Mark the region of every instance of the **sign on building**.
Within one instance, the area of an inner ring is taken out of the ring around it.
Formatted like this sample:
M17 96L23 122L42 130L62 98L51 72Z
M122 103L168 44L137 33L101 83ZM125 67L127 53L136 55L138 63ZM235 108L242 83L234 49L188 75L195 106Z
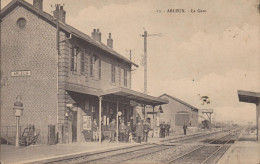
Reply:
M31 75L31 71L29 70L21 70L17 71L12 71L11 74L12 77L17 77L26 76L30 76Z
M92 127L91 122L91 116L83 116L83 130L91 130L91 125Z

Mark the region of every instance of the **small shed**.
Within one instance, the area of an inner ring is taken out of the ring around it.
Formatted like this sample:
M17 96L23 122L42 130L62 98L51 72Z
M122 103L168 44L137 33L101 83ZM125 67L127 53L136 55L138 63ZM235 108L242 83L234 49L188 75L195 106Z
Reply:
M162 105L162 107L163 113L160 113L160 122L170 123L171 127L171 128L173 131L177 131L181 130L183 125L185 124L189 126L187 127L194 127L194 128L198 126L198 108L195 107L177 98L172 96L165 93L164 95L158 96L162 99L168 100L169 102L168 104Z

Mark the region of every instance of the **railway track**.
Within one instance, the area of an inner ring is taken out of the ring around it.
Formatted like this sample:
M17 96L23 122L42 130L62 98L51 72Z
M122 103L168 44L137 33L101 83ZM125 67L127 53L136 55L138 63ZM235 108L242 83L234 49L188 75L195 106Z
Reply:
M211 141L207 144L200 146L195 149L188 152L176 158L170 160L166 162L167 164L174 163L183 163L201 164L210 163L216 163L229 148L231 145L228 143L233 143L239 133L236 133L241 130L236 130L235 132L233 131L230 133L218 139Z
M107 157L108 158L104 158L100 159L100 158L96 160L87 161L87 163L122 163L135 159L146 156L152 154L153 154L160 151L166 150L176 145L169 146L171 145L154 145L154 146L149 148L136 150L137 151L129 151L122 153ZM86 163L85 161L81 163Z
M181 143L185 142L194 141L196 139L201 139L202 137L206 137L214 135L218 133L224 133L230 130L231 129L227 129L225 130L212 132L208 133L196 134L190 136L182 137L175 138L174 140L172 139L167 139L160 142L165 143L177 143L181 142Z
M120 148L116 149L109 150L96 153L97 152L92 153L84 154L71 157L64 158L58 159L53 159L52 161L44 162L45 163L51 164L68 163L85 163L102 159L108 158L119 154L123 154L127 152L135 151L140 150L145 150L150 148L154 146L155 145L134 145L136 146Z
M159 144L146 144L136 145L129 147L122 148L105 151L100 152L96 153L92 153L84 154L76 156L53 160L52 161L44 162L45 163L51 163L55 164L62 163L122 163L141 158L147 156L152 155L158 152L161 152L168 149L175 147L177 142L187 142L188 140L192 140L195 138L193 137L198 138L216 134L217 132L212 132L214 133L200 134L180 138L168 139ZM214 146L217 147L219 146Z
M49 163L53 164L66 163L75 163L79 164L88 163L120 163L124 162L145 156L151 154L168 149L176 145L166 145L150 144L146 144L144 145L139 145L131 147L123 148L110 151L103 152L85 155L84 156L80 156L67 159L62 159L51 162L46 162Z

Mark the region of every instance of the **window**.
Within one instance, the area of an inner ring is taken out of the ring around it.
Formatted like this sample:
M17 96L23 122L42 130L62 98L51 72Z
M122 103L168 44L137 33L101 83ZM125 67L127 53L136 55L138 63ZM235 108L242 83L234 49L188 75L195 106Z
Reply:
M85 54L83 53L81 53L81 58L80 59L81 63L80 68L81 73L84 74L85 69L84 65L85 67Z
M90 57L90 75L97 78L101 79L101 59L98 55L94 54L91 54Z
M23 29L26 25L26 20L23 18L19 18L17 21L17 26L21 29Z
M115 83L115 65L113 64L111 64L111 82Z
M78 54L81 52L79 47L76 47L76 46L72 48L71 59L71 71L77 71L77 59L78 61L77 57L78 59Z
M124 86L127 86L127 71L128 70L124 69Z

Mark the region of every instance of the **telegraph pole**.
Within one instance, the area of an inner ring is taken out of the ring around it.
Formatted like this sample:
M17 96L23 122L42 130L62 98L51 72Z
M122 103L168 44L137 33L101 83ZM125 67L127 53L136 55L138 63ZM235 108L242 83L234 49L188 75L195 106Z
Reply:
M144 63L144 93L147 94L147 31L144 31L144 35L141 36L144 37L144 58L143 63L144 61L143 65Z
M132 57L131 50L130 51L130 61L132 61Z
M1 50L2 52L1 45L1 34L2 36L1 27L2 17L1 13L2 11L1 4L1 0L0 1L0 79L4 77L1 77L4 75L1 74L2 70L1 65L2 67L1 58ZM3 84L2 83L2 79L0 82L0 86ZM0 87L0 91L1 91L1 87ZM1 98L0 96L0 100L1 102Z
M159 36L159 38L162 34L161 33L157 34L150 34L148 35L146 30L145 30L143 35L140 36L144 37L144 58L143 62L144 68L144 92L146 95L148 91L147 90L147 37L152 36Z

